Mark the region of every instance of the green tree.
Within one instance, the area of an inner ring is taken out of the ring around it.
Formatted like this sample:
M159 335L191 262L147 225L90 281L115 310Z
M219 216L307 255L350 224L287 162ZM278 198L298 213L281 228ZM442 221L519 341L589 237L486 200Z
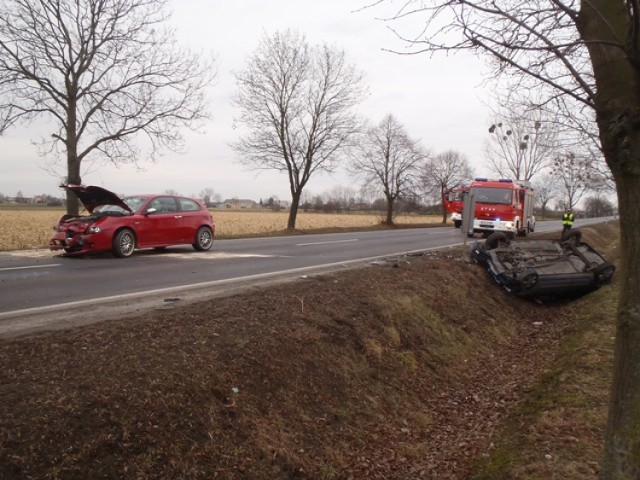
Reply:
M640 479L640 207L640 59L640 2L636 0L439 0L407 0L398 14L398 19L411 15L424 15L425 27L419 38L409 40L418 52L434 53L467 50L486 53L492 62L494 77L509 76L517 82L519 90L545 95L549 104L558 99L575 109L591 110L595 115L603 155L615 181L621 224L621 282L617 318L613 378L601 479ZM379 0L370 5L389 2Z
M40 155L66 155L65 183L81 184L81 163L88 158L104 160L117 164L137 161L144 150L152 160L160 149L180 150L183 146L181 127L197 128L206 117L205 90L215 75L214 60L177 48L173 32L163 27L167 19L166 0L3 0L0 4L0 134L14 124L44 117L54 127L49 139L40 143ZM78 214L78 198L69 193L67 197L67 214ZM134 138L145 140L145 144L135 142Z

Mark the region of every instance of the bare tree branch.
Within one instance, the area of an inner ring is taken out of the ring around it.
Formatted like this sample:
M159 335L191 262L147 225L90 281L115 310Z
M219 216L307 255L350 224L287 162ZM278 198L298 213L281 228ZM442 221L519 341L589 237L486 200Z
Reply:
M142 151L137 140L145 139L149 158L153 160L161 149L181 150L184 144L180 128L198 129L208 117L204 92L215 76L214 59L178 48L172 31L163 27L168 17L164 0L7 0L0 4L0 133L18 122L29 122L38 117L50 117L56 127L47 141L40 143L42 155L56 151L50 144L63 144L67 159L67 182L81 183L80 165L88 157L107 160L114 163L137 162ZM77 201L68 204L69 213L77 213Z
M341 153L351 146L351 141L360 126L353 108L364 98L366 92L361 73L347 63L343 52L327 45L310 47L303 36L291 30L265 37L248 61L244 70L236 74L237 92L233 101L240 110L239 122L248 128L249 132L232 145L240 157L240 163L253 170L274 170L287 173L292 197L288 228L294 229L301 195L310 178L317 172L332 172L338 164Z
M419 164L424 160L425 156L417 141L411 139L405 129L393 115L387 114L377 126L369 128L361 139L351 158L350 170L355 174L361 177L366 185L382 190L387 204L386 223L392 226L395 200L410 196L415 190Z
M473 171L466 156L454 150L449 150L436 155L421 166L420 173L420 182L425 192L433 198L442 201L445 190L467 184L472 180L474 176ZM443 223L446 223L447 213L444 203L442 205Z
M490 137L485 144L485 152L489 167L493 172L502 177L530 181L537 174L541 173L550 163L556 144L556 129L555 123L544 118L541 113L519 112L504 108L494 112L496 121L489 129Z

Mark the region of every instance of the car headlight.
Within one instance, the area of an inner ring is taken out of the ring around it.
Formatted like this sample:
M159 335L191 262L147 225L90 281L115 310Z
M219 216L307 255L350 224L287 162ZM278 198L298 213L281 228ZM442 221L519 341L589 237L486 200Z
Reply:
M101 231L100 227L94 226L92 226L88 228L87 232L91 234L96 234L101 232Z

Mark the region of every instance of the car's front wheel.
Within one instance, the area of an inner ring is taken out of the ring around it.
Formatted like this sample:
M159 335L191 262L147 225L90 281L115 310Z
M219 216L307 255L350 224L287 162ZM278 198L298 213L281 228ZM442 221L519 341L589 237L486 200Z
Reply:
M210 249L213 243L213 231L208 227L204 226L199 228L196 234L195 239L193 246L196 250L201 251L205 251Z
M496 248L508 246L510 243L508 236L502 232L495 232L489 235L485 243L485 249L488 250L496 249Z
M605 262L595 267L594 272L595 282L598 287L610 281L615 271L615 266L610 262Z
M131 230L125 229L117 233L113 240L113 254L117 257L121 258L125 258L131 256L135 249L135 235Z

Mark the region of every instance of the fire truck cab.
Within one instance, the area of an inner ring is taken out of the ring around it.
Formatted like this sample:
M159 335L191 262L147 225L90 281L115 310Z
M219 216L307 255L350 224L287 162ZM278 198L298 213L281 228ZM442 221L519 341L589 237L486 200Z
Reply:
M511 236L524 236L535 230L534 201L534 191L528 182L509 179L499 179L493 180L485 178L476 178L470 185L470 189L475 199L475 208L473 226L473 233L482 233L485 237L496 231L504 232Z
M456 228L460 228L462 223L462 214L464 195L469 192L469 186L458 186L453 188L448 189L443 192L443 203L447 212L448 212L453 223Z

